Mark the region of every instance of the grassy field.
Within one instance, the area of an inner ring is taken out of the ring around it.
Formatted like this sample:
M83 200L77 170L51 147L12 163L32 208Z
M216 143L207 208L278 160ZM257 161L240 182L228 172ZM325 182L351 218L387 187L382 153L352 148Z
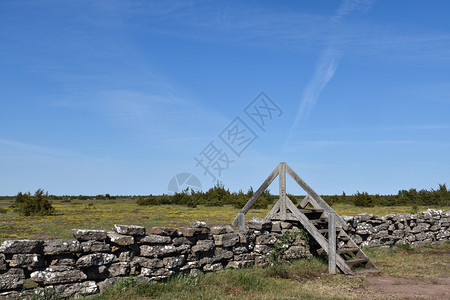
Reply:
M41 216L21 217L10 208L12 201L0 201L0 240L11 239L73 239L70 230L75 228L88 229L97 229L110 230L114 224L140 225L145 227L164 226L178 228L187 227L191 221L198 220L204 221L209 225L223 225L230 224L239 211L239 210L230 206L214 207L199 206L195 208L177 205L141 206L135 205L135 200L127 198L112 200L74 200L70 202L52 201L56 211L55 215L49 216ZM381 215L392 213L411 212L412 207L406 206L364 208L347 205L338 205L333 207L339 215L354 215L365 212ZM246 215L246 221L253 217L265 217L270 209L252 209ZM430 207L419 207L417 211L424 210Z
M225 270L213 273L203 274L196 278L188 277L181 277L170 280L165 284L160 283L151 285L139 284L132 278L127 278L106 292L93 298L97 300L110 299L243 299L406 299L444 299L448 292L450 268L450 243L417 249L399 248L392 248L364 249L377 265L377 272L367 272L363 270L352 277L341 275L332 276L327 274L327 265L324 259L318 258L307 260L294 261L290 264L274 266L266 268L254 268L239 270Z

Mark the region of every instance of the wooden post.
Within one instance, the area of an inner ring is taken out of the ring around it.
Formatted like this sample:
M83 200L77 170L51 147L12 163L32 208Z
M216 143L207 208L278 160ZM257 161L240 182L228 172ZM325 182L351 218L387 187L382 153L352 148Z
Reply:
M332 274L336 274L336 227L335 218L334 214L328 214L328 244L329 248L328 255L329 259L328 261L329 273Z
M238 217L238 222L239 230L245 230L245 215L242 213L238 213L237 219Z
M286 218L286 163L283 162L279 164L279 192L280 210L280 214L282 218Z

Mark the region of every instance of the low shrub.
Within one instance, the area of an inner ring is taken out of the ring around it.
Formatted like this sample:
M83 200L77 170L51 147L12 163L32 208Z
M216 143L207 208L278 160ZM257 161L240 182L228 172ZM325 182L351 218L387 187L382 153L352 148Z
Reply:
M160 205L161 203L157 197L155 196L150 195L149 197L139 197L137 201L136 202L137 205L142 206L156 205Z
M14 202L13 206L18 209L19 214L24 216L39 215L50 215L54 213L54 209L49 200L48 199L48 192L44 192L42 189L38 189L32 197L30 193L24 193L19 192L15 198L15 202Z

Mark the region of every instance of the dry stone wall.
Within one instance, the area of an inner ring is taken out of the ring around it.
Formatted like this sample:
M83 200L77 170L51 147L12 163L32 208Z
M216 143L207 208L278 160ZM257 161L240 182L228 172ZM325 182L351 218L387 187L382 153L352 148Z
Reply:
M229 226L223 227L209 227L203 222L195 221L188 227L180 230L162 227L153 227L147 233L143 226L115 225L112 231L72 229L75 240L7 240L0 247L0 299L26 299L40 293L54 293L62 297L74 297L96 293L110 286L122 277L132 276L147 283L165 279L180 273L195 275L201 272L217 271L226 268L240 268L255 265L263 266L269 264L275 256L285 260L297 258L307 258L311 256L301 223L293 222L271 222L255 218L248 222L248 229L239 232ZM416 214L404 214L380 216L369 214L362 214L352 217L343 216L347 224L344 228L359 246L376 247L407 243L416 246L450 239L449 225L450 213L437 210L429 210ZM338 247L344 247L345 243L338 240Z
M358 246L363 247L378 247L383 246L388 247L399 244L409 244L415 247L419 247L425 244L432 244L438 241L448 241L450 238L450 211L444 212L440 210L428 209L427 211L416 214L391 214L383 216L378 216L366 213L355 216L343 216L344 221L348 222L344 229ZM338 247L343 247L345 242L338 242Z
M266 221L261 219L253 219L248 224L248 229L244 231L237 231L230 227L207 227L204 222L194 221L189 228L180 229L154 227L147 232L143 226L114 225L113 231L72 229L75 240L7 240L0 247L0 299L26 299L40 293L54 293L62 297L75 297L99 292L111 285L121 277L134 276L140 280L150 282L161 280L180 273L195 275L201 272L217 271L226 268L239 268L255 265L266 265L271 262L273 249L278 249L276 253L283 259L303 258L310 257L309 248L299 224ZM281 236L289 236L289 244L277 244Z

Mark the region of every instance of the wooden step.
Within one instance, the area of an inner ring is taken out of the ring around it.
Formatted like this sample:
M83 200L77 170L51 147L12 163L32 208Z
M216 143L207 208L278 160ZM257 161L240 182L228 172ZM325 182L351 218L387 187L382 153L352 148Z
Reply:
M322 213L325 211L322 209L307 209L299 208L299 211L304 214L318 213Z
M346 264L350 266L354 265L368 262L370 260L367 258L354 258L356 259L351 259L344 262L348 263Z
M339 254L348 253L359 251L359 248L357 247L353 247L351 248L342 248L337 250L338 255Z
M343 241L346 242L350 240L351 239L347 236L339 236L337 237L339 241Z
M311 223L315 225L322 224L326 224L328 223L328 219L324 218L320 218L318 219L314 219L310 220Z
M328 233L328 228L323 228L325 229L319 229L318 231L323 234L326 233ZM336 228L336 232L340 232L341 230L341 228Z

